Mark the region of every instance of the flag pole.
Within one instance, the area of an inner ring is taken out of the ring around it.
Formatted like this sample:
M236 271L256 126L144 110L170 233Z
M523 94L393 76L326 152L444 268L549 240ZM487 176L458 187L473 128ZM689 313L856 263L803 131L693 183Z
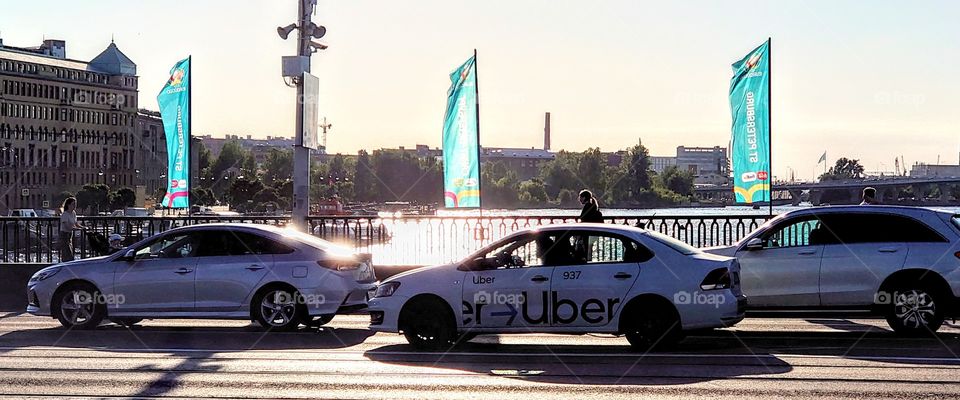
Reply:
M187 125L189 128L186 139L187 156L187 175L188 179L187 194L187 215L188 217L192 215L192 202L191 193L193 186L193 161L192 156L193 152L192 139L192 104L192 82L193 78L192 71L192 54L188 58L188 73L187 71L188 83L188 110Z
M769 215L773 217L773 201L772 197L773 193L773 183L774 179L772 157L772 84L772 38L768 36L768 72L767 76L768 84L768 110L767 114L768 120L768 155L769 163L770 181L771 185L768 191L768 197Z
M480 145L480 116L479 93L479 78L477 56L477 51L475 47L474 52L474 75L476 120L477 157L478 177L477 185L479 194L478 197L478 204L480 216L482 217L482 180L481 161L480 157L482 152Z

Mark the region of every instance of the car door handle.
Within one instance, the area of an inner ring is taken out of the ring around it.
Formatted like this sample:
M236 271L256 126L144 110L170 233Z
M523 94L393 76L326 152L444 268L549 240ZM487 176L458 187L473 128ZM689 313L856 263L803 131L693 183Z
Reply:
M898 249L896 248L881 248L880 247L879 252L884 253L894 253L898 251Z
M799 255L812 255L817 253L817 251L815 250L803 250L798 252Z
M536 282L543 282L548 281L548 278L544 276L540 275L538 275L531 278L531 281Z
M193 272L193 270L191 269L185 268L181 268L175 271L174 272L178 274L185 274Z
M627 279L632 277L632 274L630 274L622 272L619 272L614 275L614 278L619 279Z
M264 269L266 267L259 265L251 265L247 267L246 268L246 269L252 271L256 271Z

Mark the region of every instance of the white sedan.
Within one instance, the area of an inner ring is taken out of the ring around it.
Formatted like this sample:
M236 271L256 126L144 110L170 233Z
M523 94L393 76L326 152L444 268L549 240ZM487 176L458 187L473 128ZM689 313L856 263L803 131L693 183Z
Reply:
M478 334L543 332L552 333L607 333L625 335L633 347L640 349L667 346L679 340L687 330L730 326L742 320L745 300L739 289L739 265L734 258L706 254L679 241L655 232L630 227L605 224L565 224L520 231L486 247L458 263L419 269L398 275L383 282L369 303L372 330L388 332L402 332L410 343L419 348L441 348Z
M94 328L105 319L127 325L149 318L190 318L251 319L272 330L292 330L302 323L322 324L332 319L335 314L364 309L377 280L369 259L307 234L270 226L249 224L204 224L170 230L141 241L112 255L58 264L39 271L28 281L28 313L55 317L66 327L81 329Z

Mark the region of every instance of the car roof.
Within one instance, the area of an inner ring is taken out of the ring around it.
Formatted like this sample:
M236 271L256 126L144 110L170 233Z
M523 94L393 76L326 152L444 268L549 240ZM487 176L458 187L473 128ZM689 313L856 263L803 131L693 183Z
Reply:
M900 214L934 213L950 215L954 215L957 213L947 210L912 206L890 205L843 205L839 206L831 206L813 207L796 210L792 210L782 214L780 214L785 216L826 213L857 213L872 212L877 213Z
M201 224L180 227L168 230L163 233L166 233L184 231L201 230L226 229L257 230L275 233L283 233L284 228L278 227L273 225L249 223L205 223Z
M558 231L581 230L589 230L623 234L643 234L647 230L629 225L624 225L608 223L563 223L559 224L553 224L527 228L519 230L509 236L527 234L533 232L547 232Z

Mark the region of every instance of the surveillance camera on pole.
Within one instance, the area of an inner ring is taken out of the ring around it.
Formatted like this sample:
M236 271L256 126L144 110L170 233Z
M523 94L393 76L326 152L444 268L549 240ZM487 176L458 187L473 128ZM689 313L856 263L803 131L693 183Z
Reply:
M292 32L297 31L297 56L286 56L282 58L282 77L292 79L297 89L296 134L294 150L294 180L292 220L294 226L301 230L307 230L306 218L309 213L309 185L310 151L317 148L317 100L319 89L319 80L310 73L310 56L319 50L326 50L328 45L311 40L322 38L326 33L326 28L311 21L310 17L316 5L316 0L298 0L298 22L277 28L277 32L281 39L286 40Z

